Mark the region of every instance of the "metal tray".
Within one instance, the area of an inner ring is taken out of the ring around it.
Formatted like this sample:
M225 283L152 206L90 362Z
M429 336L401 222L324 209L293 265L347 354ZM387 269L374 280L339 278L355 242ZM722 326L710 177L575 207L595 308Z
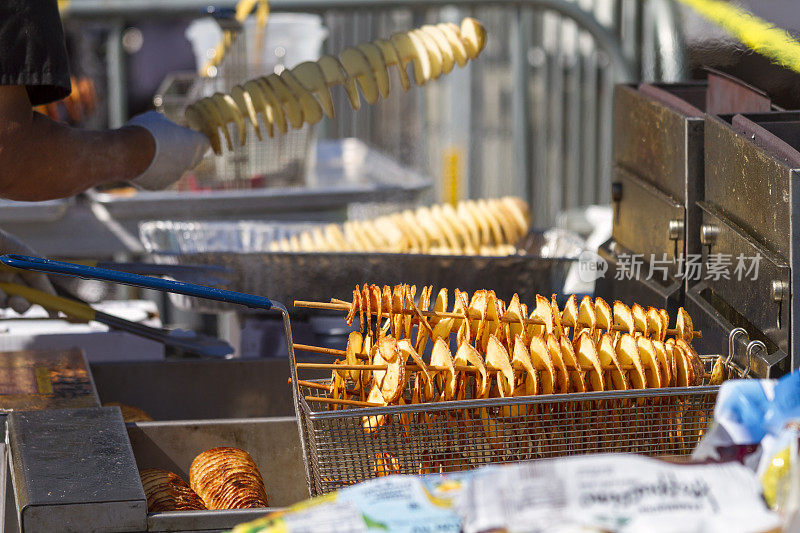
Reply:
M316 163L311 170L305 187L290 187L200 192L161 191L157 192L139 191L129 197L95 190L88 193L92 199L105 207L113 218L143 220L162 219L166 213L175 220L225 217L234 219L251 218L263 219L266 213L295 213L299 211L345 209L347 205L356 202L417 201L419 197L431 184L431 180L412 170L401 166L390 158L374 150L358 139L349 138L336 140L320 141L317 146Z
M249 360L189 360L144 362L97 363L90 366L101 402L119 402L141 408L157 421L216 419L234 419L291 416L295 414L289 381L290 373L288 358Z
M162 468L172 471L187 481L190 464L199 453L216 446L231 446L246 450L253 458L263 476L270 502L271 508L242 510L152 513L148 514L148 531L223 531L309 497L297 423L294 417L173 422L151 422L128 424L128 433L138 468Z
M8 200L0 200L0 226L5 227L6 223L13 225L22 223L43 222L51 222L60 219L66 212L71 202L69 199L60 199L38 202L24 202Z
M250 294L268 294L275 299L287 303L294 316L301 316L309 312L291 307L293 300L327 301L331 298L350 300L354 286L365 282L391 285L403 283L462 289L471 292L491 286L500 298L510 299L516 291L523 301L534 301L536 294L560 293L569 270L583 249L584 242L572 233L561 230L532 231L522 244L520 255L490 257L376 253L303 253L263 252L241 253L219 252L197 253L156 253L152 255L156 262L184 264L217 265L228 268L233 274L225 276L229 281L225 288ZM235 311L234 305L170 294L171 301L180 308L208 312Z

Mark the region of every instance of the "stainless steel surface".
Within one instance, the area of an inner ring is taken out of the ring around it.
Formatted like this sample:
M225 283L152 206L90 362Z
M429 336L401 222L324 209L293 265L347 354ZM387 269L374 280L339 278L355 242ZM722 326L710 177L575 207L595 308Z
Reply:
M688 76L677 6L667 0L632 1L626 0L503 0L411 0L276 0L269 5L273 11L311 11L322 14L331 32L326 51L335 53L348 46L427 22L456 20L469 13L486 22L490 37L485 61L454 73L424 89L390 96L389 100L351 114L342 94L335 94L338 118L320 124L329 137L360 137L404 163L436 178L436 199L445 200L452 194L475 198L489 194L528 194L539 226L551 225L560 210L574 206L608 202L611 152L612 87L615 82L638 79L674 81ZM155 1L151 0L74 0L64 9L64 17L84 18L196 16L207 4L196 0ZM442 177L450 175L444 162L457 161L454 187ZM219 6L233 7L233 2L224 0Z
M481 400L470 400L374 408L366 408L320 411L318 405L300 399L301 421L307 435L312 474L312 494L326 493L348 484L376 477L376 454L389 453L398 460L401 474L417 474L422 463L430 470L438 470L437 463L442 463L444 471L464 470L490 464L548 457L601 452L630 452L651 455L689 455L711 421L718 386L683 388L554 395ZM392 421L373 434L366 434L362 426L362 416L386 415ZM316 396L326 394L318 390L303 388L300 394ZM481 412L488 413L489 423L482 421Z
M360 253L222 253L184 254L176 256L154 255L156 261L174 261L198 264L213 264L228 267L237 273L225 288L252 294L268 294L278 301L310 300L327 301L331 298L351 299L354 285L366 282L384 285L404 283L456 288L470 292L491 285L500 298L510 298L516 291L523 300L533 299L537 293L544 294L560 292L569 269L575 262L576 258L545 258L521 255L498 257ZM171 300L181 308L209 312L227 311L236 309L226 304L171 295ZM305 311L291 307L293 316Z
M703 196L703 117L707 88L704 82L663 84L643 83L636 87L625 85L616 85L614 101L614 161L612 191L614 206L613 238L599 249L599 253L609 264L609 274L596 282L596 294L610 300L617 299L629 303L637 302L674 312L682 302L685 281L679 278L679 260L693 254L700 254L700 245L696 231L700 217L695 202ZM622 261L622 254L637 255L642 261L641 271L636 275ZM658 268L667 267L666 279L655 270L656 264L650 261L665 261Z
M612 238L598 248L598 253L608 264L607 274L596 281L595 290L595 295L602 297L608 301L618 300L631 306L635 303L646 307L650 306L661 309L666 309L671 316L675 314L681 303L680 299L683 288L683 282L669 277L664 282L659 275L651 277L647 276L649 265L644 263L639 277L624 275L620 280L615 273L622 272L631 266L630 261L624 263L622 256L627 253L629 260L633 251L622 246Z
M769 97L765 92L742 81L732 76L713 69L707 69L709 73L708 93L706 101L706 113L713 115L732 113L747 113L770 112L772 105Z
M90 366L101 402L119 402L141 408L158 421L289 416L294 413L290 386L288 382L290 375L288 358L280 359L205 361L189 360L131 363L100 363Z
M744 349L749 339L749 332L759 340L774 345L770 339L751 325L738 313L715 297L713 292L704 281L691 287L687 293L684 305L691 317L695 328L703 331L703 337L692 342L700 352L716 349L734 331L738 329L745 331L745 340L736 339L736 350L731 364L736 368L744 368L746 364ZM778 378L790 370L790 359L785 350L768 348L765 354L752 358L749 368L754 376L765 378ZM763 300L756 300L760 305Z
M296 219L301 216L298 212L305 211L343 209L353 202L415 202L430 185L430 179L400 164L356 139L342 139L334 141L320 141L317 146L316 165L312 168L307 187L272 188L247 190L217 191L195 194L176 191L156 192L140 191L133 195L120 195L90 191L90 196L105 207L114 219L140 221L164 219L166 215L172 220L225 219L241 220L250 218L263 219L275 214L293 213Z
M797 181L797 172L764 149L753 143L749 137L735 131L729 121L730 117L708 117L705 128L706 164L705 202L715 206L737 225L770 250L786 258L790 255L791 228L794 217L790 184ZM800 121L800 112L771 113L771 120ZM744 115L757 121L766 115Z
M48 531L80 532L95 531L142 531L146 529L146 501L122 418L118 408L90 408L20 412L11 413L8 417L8 439L11 455L11 470L15 491L17 511L22 531Z
M764 343L767 350L757 356L758 363L750 365L759 376L763 370L775 375L800 365L796 332L800 326L800 302L791 296L791 287L800 283L800 273L796 267L799 245L800 200L792 184L798 180L797 167L800 156L797 140L800 136L800 113L776 111L768 113L751 113L709 117L706 122L705 135L706 157L705 200L699 204L703 211L701 235L708 244L703 249L704 261L712 254L760 258L757 277L743 283L724 279L707 279L688 295L692 306L707 312L706 320L712 325L712 335L722 335L733 326L744 327L751 337ZM789 353L792 361L780 362Z
M684 247L685 237L682 233L677 240L671 239L670 220L683 220L685 216L685 206L683 202L621 167L616 167L614 171L615 181L621 185L621 197L618 203L618 215L613 226L612 235L616 242L633 253L642 254L641 257L648 265L651 259L672 261L667 265L670 277L674 276L678 265L675 260L686 253Z
M149 514L148 519L148 532L174 532L191 533L200 532L207 533L228 531L237 525L255 520L263 517L268 513L279 509L274 508L266 509L249 509L179 512L164 512Z
M67 210L72 201L67 199L36 202L22 202L7 200L0 200L0 225L7 223L28 223L49 222L57 220L61 218Z
M252 456L264 480L271 508L284 507L303 500L309 497L297 424L295 417L265 418L171 422L145 422L128 425L127 430L138 468L161 468L172 471L188 481L189 467L197 455L213 447L226 446L244 449ZM156 513L149 516L149 531L230 529L237 524L254 518L252 514L241 511L227 512ZM260 515L266 514L269 510L261 509Z
M747 258L759 257L758 274L743 275L741 281L732 271L728 280L721 276L715 279L706 275L696 290L689 290L696 300L703 299L733 325L744 327L751 336L765 342L770 353L775 352L788 353L791 348L790 339L790 301L773 301L771 297L774 281L789 285L792 274L791 264L783 257L757 241L746 229L738 225L717 207L709 202L700 202L703 218L703 227L714 228L711 232L706 232L706 244L703 250L703 262L707 265L711 254L730 254L732 267L736 265L736 258L740 256ZM711 329L710 335L702 340L701 346L705 348L728 331L723 328L716 336ZM708 237L713 237L709 242Z

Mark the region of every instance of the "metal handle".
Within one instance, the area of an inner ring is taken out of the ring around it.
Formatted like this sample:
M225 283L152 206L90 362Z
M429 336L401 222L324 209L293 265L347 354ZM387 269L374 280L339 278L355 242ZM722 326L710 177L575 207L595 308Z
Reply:
M274 306L269 298L187 283L93 267L14 254L0 256L0 262L13 268L65 275L87 279L93 279L117 283L207 299L237 304L252 308L269 310Z
M747 344L746 352L747 358L746 366L740 374L740 378L746 378L750 374L751 370L751 364L752 356L754 352L758 351L762 353L766 353L766 346L762 341L758 340L754 340Z
M725 361L725 365L729 366L733 359L735 352L736 344L736 338L740 335L744 335L749 341L749 337L746 330L740 327L736 327L729 332L728 355Z

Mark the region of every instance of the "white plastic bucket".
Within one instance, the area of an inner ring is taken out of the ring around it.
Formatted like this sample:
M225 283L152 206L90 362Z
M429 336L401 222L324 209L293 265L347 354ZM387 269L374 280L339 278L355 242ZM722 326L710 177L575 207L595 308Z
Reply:
M263 75L287 68L291 68L304 61L314 61L321 55L322 45L329 32L322 24L322 19L319 15L296 13L274 13L269 16L261 49L257 50L257 28L255 16L251 16L243 23L250 73L254 75Z
M202 17L191 22L185 31L186 38L190 41L195 58L196 68L198 70L208 63L218 44L222 39L223 33L218 23L213 19L209 17Z

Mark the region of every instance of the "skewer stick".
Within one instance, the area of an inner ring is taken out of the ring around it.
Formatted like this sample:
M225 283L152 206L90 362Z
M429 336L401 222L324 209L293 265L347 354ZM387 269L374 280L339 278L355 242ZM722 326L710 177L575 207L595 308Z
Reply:
M330 303L320 302L302 301L296 300L294 303L295 307L332 310L349 311L352 304L338 300ZM417 310L422 315L428 317L464 319L464 315L458 313ZM546 325L544 320L537 318L526 318L521 320L524 324L539 325ZM518 323L519 319L503 316L499 321L510 323ZM393 312L396 314L404 314L413 315L417 314L412 310L404 309ZM389 317L389 313L383 312L373 311L371 316L380 317ZM612 325L610 330L617 331L627 331L625 327L621 325ZM678 334L677 329L666 329L666 335L674 335ZM480 316L473 313L469 313L469 318L473 320L481 320ZM693 337L702 338L702 331L698 330L693 331ZM561 322L563 326L576 327L574 323ZM579 323L577 327L591 327L591 326ZM493 322L493 320L486 318L486 322Z
M296 363L296 368L301 369L319 369L342 370L373 370L384 371L388 370L389 365L374 365L370 364L360 365L335 364L321 363ZM472 366L467 366L455 365L455 371L477 373L479 368ZM586 365L579 368L571 366L564 366L568 370L593 371L594 367L590 365ZM430 371L447 371L449 367L441 366L434 366L430 365L425 367ZM405 367L407 371L421 371L422 369L418 365L408 364ZM620 365L620 370L632 370L636 368L635 365ZM616 370L615 366L610 366L602 370ZM496 373L501 371L487 369L487 373Z
M306 352L322 354L326 355L346 357L346 351L330 348L319 347L310 345L300 344L294 343L293 348L298 351L302 351ZM368 359L368 356L365 354L357 354L358 359Z
M295 350L307 352L340 357L346 357L347 354L345 350L329 348L318 347L310 345L298 344L294 343L293 347ZM363 360L369 360L369 355L362 353L357 353L356 358Z
M302 380L297 380L298 386L303 386L309 388L323 391L330 392L330 386L325 385L320 383ZM351 389L343 389L347 394L354 395L358 395L359 393ZM292 385L292 380L290 377L288 380L288 384Z
M354 400L340 399L336 399L323 397L309 396L303 396L306 401L334 404L349 405L363 407L386 407L386 405L382 404Z

